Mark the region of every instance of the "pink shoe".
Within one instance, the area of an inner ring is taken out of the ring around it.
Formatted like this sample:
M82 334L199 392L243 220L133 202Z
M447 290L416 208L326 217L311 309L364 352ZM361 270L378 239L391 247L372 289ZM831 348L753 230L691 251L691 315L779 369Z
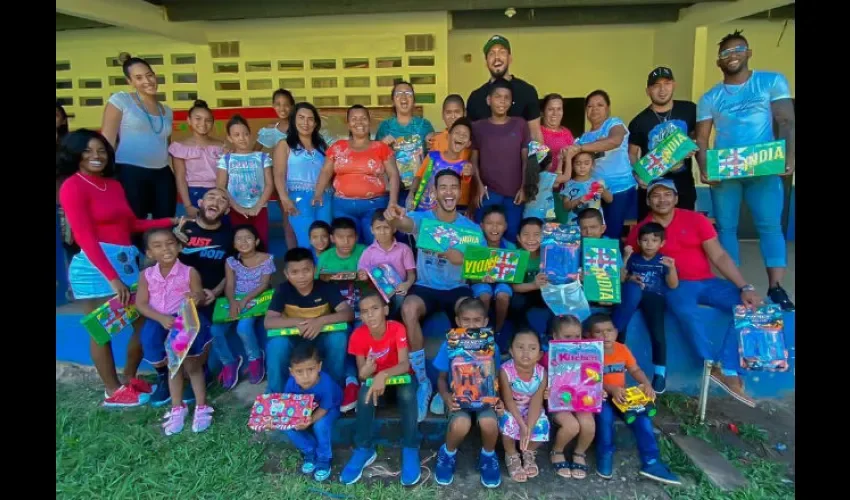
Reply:
M203 432L209 428L212 422L212 414L215 410L209 406L196 406L192 426L192 431L196 433Z
M248 368L249 370L249 382L254 385L261 383L265 376L264 358L262 356L257 359L251 360L250 359Z
M183 430L185 419L188 414L188 407L183 403L180 407L172 407L163 417L165 421L162 426L167 437L179 433Z

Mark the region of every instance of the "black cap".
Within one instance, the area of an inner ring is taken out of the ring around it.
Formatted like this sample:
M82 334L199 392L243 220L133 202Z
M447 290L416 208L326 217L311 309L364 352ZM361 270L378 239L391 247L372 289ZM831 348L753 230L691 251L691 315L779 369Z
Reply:
M671 69L667 67L658 67L651 72L650 72L647 78L647 87L654 85L658 80L663 79L675 80Z

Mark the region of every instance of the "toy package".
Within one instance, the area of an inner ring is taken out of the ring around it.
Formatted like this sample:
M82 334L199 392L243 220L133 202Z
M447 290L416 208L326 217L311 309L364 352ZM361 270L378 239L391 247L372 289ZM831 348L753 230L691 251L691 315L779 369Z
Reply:
M434 219L422 219L416 239L416 244L419 249L440 253L444 252L451 248L463 251L469 245L476 245L480 246L485 244L480 229L466 228L447 224L441 221Z
M632 424L636 420L637 416L644 413L651 418L657 414L657 409L654 403L654 399L650 399L639 386L634 386L625 389L625 402L621 403L612 398L611 403L622 412L624 421L628 424Z
M546 223L543 228L541 246L541 271L544 272L550 284L556 285L570 283L577 280L581 261L580 259L581 235L578 226L572 225L563 225L555 223Z
M423 162L424 154L422 143L423 139L420 135L415 134L410 136L398 137L393 144L395 158L400 176L401 185L402 189L409 189L414 179L417 170Z
M433 195L432 190L434 183L434 176L442 170L450 169L454 171L459 175L463 176L463 168L467 161L460 159L453 163L444 160L439 151L432 151L428 153L427 160L424 171L416 192L411 203L411 209L419 211L427 211L433 209L436 205L436 200Z
M448 355L450 363L451 387L455 400L462 409L477 409L494 406L499 399L498 386L498 376L495 359L495 339L490 328L472 329L458 328L450 330L447 336Z
M617 240L600 238L584 238L583 243L583 276L585 296L589 302L602 302L616 304L621 303L620 256L619 242Z
M353 281L357 279L358 272L354 271L332 272L324 271L319 273L319 278L325 281Z
M602 379L604 363L604 353L603 342L598 340L554 340L549 342L549 363L548 370L549 396L548 407L551 412L568 411L600 413L603 401L603 388Z
M310 394L271 393L258 395L252 408L248 423L248 427L255 432L289 430L300 424L311 422L312 413L314 408L314 396Z
M230 318L230 304L227 297L221 297L217 299L214 306L213 317L212 319L214 323L224 323L252 317L263 316L267 311L274 293L274 289L269 289L248 302L245 307L235 319ZM235 295L236 300L241 300L244 294Z
M783 372L789 368L788 359L788 352L784 338L784 317L780 306L776 304L765 304L752 311L741 305L736 306L734 312L734 324L738 337L741 368L749 370L776 372Z
M521 283L524 278L529 259L529 252L519 249L502 249L483 246L471 245L465 248L462 275L463 279L481 280L488 276L493 278L495 282Z
M404 281L390 264L380 264L368 272L368 276L385 302L389 302L391 297L393 296L398 285Z
M709 180L722 180L781 174L785 173L786 147L784 139L767 143L744 147L714 150L707 150L707 176Z
M692 140L677 127L675 131L663 139L658 145L639 160L633 167L635 173L640 180L647 184L653 180L664 175L683 161L689 154L698 149L696 143Z
M82 318L81 324L92 337L98 345L104 345L110 341L112 336L116 335L139 318L139 314L134 306L136 294L137 285L131 287L131 294L129 303L126 307L121 304L116 296L112 298L87 315Z
M201 325L193 299L184 299L180 307L172 329L166 338L165 345L169 373L171 378L175 376L186 357L200 330Z
M590 308L579 280L567 284L557 285L547 284L541 288L541 294L544 301L554 315L558 316L571 315L578 317L582 322L590 316Z
M282 336L291 336L300 335L300 331L298 327L288 327L290 328L272 329L267 330L267 338ZM344 322L334 323L325 325L321 330L322 333L329 332L346 331L348 328L348 323Z

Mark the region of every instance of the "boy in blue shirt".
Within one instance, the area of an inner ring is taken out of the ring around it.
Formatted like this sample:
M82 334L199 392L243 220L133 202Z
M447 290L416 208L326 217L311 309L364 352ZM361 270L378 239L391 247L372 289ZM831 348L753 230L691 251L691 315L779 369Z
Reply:
M502 483L498 460L495 454L495 447L499 438L498 415L504 410L500 400L494 408L487 408L476 411L462 410L454 400L450 387L449 373L450 367L447 341L444 341L433 361L433 367L439 371L438 392L433 401L441 401L449 407L446 442L438 451L435 479L438 484L445 486L453 482L456 463L456 454L459 446L471 430L474 416L481 431L482 447L479 458L480 481L486 488L496 488ZM481 300L469 298L464 300L457 306L456 321L460 328L485 328L488 322L487 311ZM497 371L500 355L497 345L494 358Z
M497 283L490 277L485 277L483 281L472 284L472 295L481 300L489 314L492 299L495 298L495 334L499 335L503 328L508 312L513 290L509 283ZM516 245L504 238L508 226L505 210L501 205L490 205L485 208L482 218L481 227L485 237L486 246L493 248L506 249L516 249Z
M677 288L679 282L674 260L659 253L664 244L665 228L654 221L641 226L638 232L639 253L635 253L630 245L625 248L625 269L622 275L623 282L622 286L621 303L615 307L612 317L615 326L619 332L617 341L625 345L627 325L638 308L642 309L649 332L652 349L652 359L655 369L652 384L653 390L660 395L666 390L666 337L664 321L666 302L664 295L667 289Z
M339 407L342 400L342 391L338 384L334 382L328 374L322 371L322 362L314 343L302 342L296 346L291 355L289 371L291 375L284 389L284 393L299 394L312 394L317 407L313 410L310 423L298 425L295 429L284 431L290 442L301 452L303 459L301 471L305 474L313 474L315 481L325 481L331 474L332 448L331 438L333 427L340 414Z

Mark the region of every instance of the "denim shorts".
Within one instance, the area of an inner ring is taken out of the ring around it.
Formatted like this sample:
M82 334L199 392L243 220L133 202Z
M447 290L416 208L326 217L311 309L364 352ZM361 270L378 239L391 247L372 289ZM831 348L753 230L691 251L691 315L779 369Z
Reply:
M509 283L476 283L471 286L473 296L476 298L486 294L493 296L503 293L509 297L513 297L513 289Z
M144 360L153 365L164 362L167 358L165 347L165 343L169 333L161 324L149 318L144 324L141 330L140 335L143 351ZM211 342L210 324L205 317L199 314L199 319L201 323L201 328L195 340L189 350L187 357L195 357L203 354L207 344Z

